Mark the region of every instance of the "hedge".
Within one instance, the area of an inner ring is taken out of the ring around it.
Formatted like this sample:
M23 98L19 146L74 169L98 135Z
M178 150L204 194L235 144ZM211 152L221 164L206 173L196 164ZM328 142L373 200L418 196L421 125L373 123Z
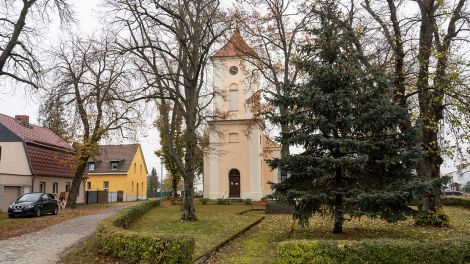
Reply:
M442 205L453 206L459 206L467 208L470 208L470 199L461 198L453 197L442 197L441 199L441 203Z
M357 264L358 263L384 263L388 264L425 263L429 264L466 263L470 260L470 239L464 240L444 240L433 242L424 242L394 239L369 239L371 240L355 241L317 240L301 240L284 242L280 244L278 251L278 264L285 264L343 263Z
M126 229L134 221L140 217L153 207L158 206L161 202L153 200L139 204L139 205L125 209L113 217L103 220L98 224L96 238L97 247L102 252L119 258L129 263L191 263L192 258L194 251L195 242L193 238L185 236L162 236L156 237L131 231Z

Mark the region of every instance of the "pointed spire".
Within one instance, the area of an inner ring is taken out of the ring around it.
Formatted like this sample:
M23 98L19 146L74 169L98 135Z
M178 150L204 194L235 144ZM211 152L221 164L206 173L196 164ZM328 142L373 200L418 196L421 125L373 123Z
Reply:
M250 56L256 56L256 54L254 50L247 44L243 38L240 33L240 31L237 27L228 42L219 50L212 56L212 58L217 57L229 57Z

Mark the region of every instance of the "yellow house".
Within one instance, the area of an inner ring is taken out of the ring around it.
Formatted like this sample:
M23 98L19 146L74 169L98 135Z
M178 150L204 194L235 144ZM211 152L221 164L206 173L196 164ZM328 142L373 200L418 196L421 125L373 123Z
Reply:
M117 196L117 192L123 191L123 201L133 201L146 199L147 189L147 179L148 171L140 144L130 144L128 145L101 145L99 157L89 160L87 168L87 173L88 179L86 185L86 190L92 191L101 190L106 190L110 193L109 197ZM115 200L113 197L111 200Z

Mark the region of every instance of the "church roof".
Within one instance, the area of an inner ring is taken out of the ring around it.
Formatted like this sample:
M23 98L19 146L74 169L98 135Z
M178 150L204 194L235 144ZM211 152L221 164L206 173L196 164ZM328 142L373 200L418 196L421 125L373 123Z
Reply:
M212 56L212 58L225 57L237 57L247 55L256 56L256 54L254 50L247 44L241 35L239 29L236 29L227 43L219 50Z

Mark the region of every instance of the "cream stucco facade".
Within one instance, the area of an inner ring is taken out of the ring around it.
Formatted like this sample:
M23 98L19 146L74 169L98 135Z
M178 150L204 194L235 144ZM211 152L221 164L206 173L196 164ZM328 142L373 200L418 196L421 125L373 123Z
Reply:
M280 149L273 141L266 137L262 130L251 122L253 115L248 103L249 99L259 90L260 76L254 65L238 56L219 56L212 57L213 67L213 88L216 94L213 105L215 113L226 117L209 121L209 134L210 147L204 158L204 197L212 199L231 197L235 198L259 200L263 197L271 193L270 182L278 182L278 170L271 170L266 161L279 156Z

